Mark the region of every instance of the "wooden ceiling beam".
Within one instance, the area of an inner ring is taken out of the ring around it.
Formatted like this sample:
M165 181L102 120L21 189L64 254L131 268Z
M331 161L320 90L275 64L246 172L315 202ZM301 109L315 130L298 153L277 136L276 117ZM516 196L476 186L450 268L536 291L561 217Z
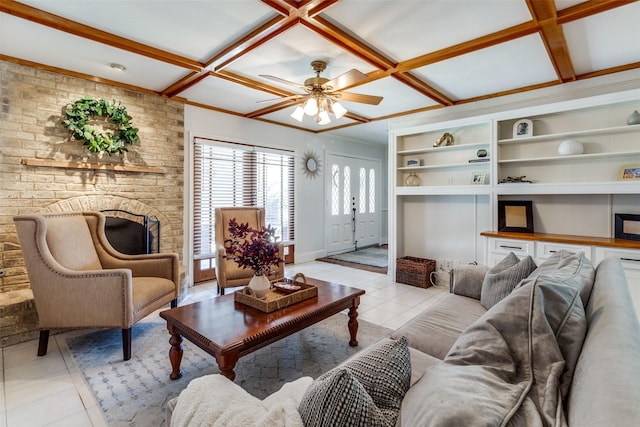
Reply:
M245 114L245 117L250 118L255 118L264 115L272 113L295 105L300 102L297 100L287 100L280 102L258 110Z
M456 57L468 53L489 47L537 32L540 28L532 22L527 22L490 34L472 40L448 47L407 60L400 62L397 66L398 71L404 72Z
M216 77L221 78L234 83L239 84L252 89L262 91L277 96L285 97L290 96L297 95L297 94L272 85L256 81L252 79L224 70L212 74Z
M275 16L248 33L235 42L223 49L204 64L215 71L219 71L237 60L244 55L280 34L289 29L297 24L299 18L284 18L280 16Z
M438 103L449 107L455 103L448 97L427 84L423 81L415 76L407 72L395 73L391 76L422 94L430 98Z
M152 59L171 64L194 71L200 71L205 65L195 60L149 46L64 18L12 0L1 0L0 5L0 11L11 15L86 39L147 57Z
M558 77L562 82L575 81L576 76L562 27L557 22L557 13L554 0L526 0L527 5L535 21L540 27L540 33L541 37L553 66Z
M333 43L372 65L381 70L387 70L395 67L396 63L394 61L378 52L365 43L352 36L322 16L317 16L312 19L302 20L301 24Z
M190 73L170 86L164 89L161 93L164 96L173 97L184 91L205 79L205 78L209 76L209 70L204 70L200 72L194 72Z
M592 1L583 2L557 12L557 20L559 24L562 24L587 17L604 12L636 2L639 0L590 0Z

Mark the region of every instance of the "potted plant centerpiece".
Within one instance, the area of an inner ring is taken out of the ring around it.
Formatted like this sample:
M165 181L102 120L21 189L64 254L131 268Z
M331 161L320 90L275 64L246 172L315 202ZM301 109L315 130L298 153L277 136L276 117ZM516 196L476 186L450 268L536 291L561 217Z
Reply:
M235 261L238 265L244 269L249 268L253 270L254 275L249 284L249 288L251 288L258 298L264 297L270 288L270 283L268 276L275 273L272 269L273 266L279 266L283 261L279 256L279 246L276 240L275 233L275 229L271 225L257 229L250 227L248 223L240 224L234 218L229 221L229 231L231 238L225 240L225 258Z

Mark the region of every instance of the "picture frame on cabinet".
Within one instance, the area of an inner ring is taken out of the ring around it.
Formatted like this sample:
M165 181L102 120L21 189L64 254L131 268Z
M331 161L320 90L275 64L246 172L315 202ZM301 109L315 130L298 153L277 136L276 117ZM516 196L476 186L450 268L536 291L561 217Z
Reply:
M533 233L534 231L533 218L533 206L532 201L498 201L498 231L512 232Z
M632 180L640 180L640 164L633 165L624 165L620 167L618 179L623 181Z
M533 136L533 122L529 119L520 119L515 122L513 126L513 138L520 138L529 137Z
M640 215L636 214L621 214L615 213L615 238L618 239L640 241Z
M471 175L471 184L476 185L481 185L485 184L486 176L486 171L473 171Z

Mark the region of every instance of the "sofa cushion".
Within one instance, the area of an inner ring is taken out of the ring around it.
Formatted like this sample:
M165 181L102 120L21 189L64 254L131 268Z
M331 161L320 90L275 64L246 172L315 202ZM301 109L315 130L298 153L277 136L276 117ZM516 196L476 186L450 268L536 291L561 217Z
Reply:
M563 281L565 285L574 287L579 290L584 307L587 306L592 289L595 277L595 268L591 262L582 251L575 253L564 250L562 250L555 253L534 270L529 277L534 278L542 274L552 275Z
M397 339L406 335L410 347L439 359L443 359L460 334L484 314L486 310L478 300L453 294L447 294L434 305L424 311L392 333L391 338Z
M409 350L411 362L411 376L410 387L414 385L424 374L426 370L440 363L441 360L413 348L409 347Z
M510 294L520 281L526 278L537 268L531 256L527 256L520 261L512 251L510 254L489 270L485 276L482 287L480 300L482 305L487 309L489 309Z
M406 337L398 340L383 340L316 379L304 394L298 409L306 426L333 426L337 425L380 426L394 426L404 396L409 388L411 376L410 358Z
M586 322L578 290L560 284L541 281L521 287L497 304L461 335L442 363L427 370L422 378L406 395L401 412L401 424L409 426L478 425L510 425L509 421L518 425L565 425L561 389L566 361L562 349L564 345L580 345L578 337L573 344L565 340L565 335L572 334L584 337Z

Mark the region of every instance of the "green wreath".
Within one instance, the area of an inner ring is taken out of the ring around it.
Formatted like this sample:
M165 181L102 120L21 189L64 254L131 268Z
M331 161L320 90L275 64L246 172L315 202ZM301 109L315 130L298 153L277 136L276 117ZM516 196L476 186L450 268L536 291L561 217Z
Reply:
M91 153L106 153L110 155L116 153L121 154L128 151L125 144L133 144L139 140L138 129L131 125L132 117L128 115L125 107L121 105L120 101L114 101L110 102L104 99L94 99L90 97L84 97L67 106L65 113L67 118L61 122L71 132L74 139L83 140L84 144ZM107 131L100 133L87 123L94 116L104 117L116 126L115 133Z

